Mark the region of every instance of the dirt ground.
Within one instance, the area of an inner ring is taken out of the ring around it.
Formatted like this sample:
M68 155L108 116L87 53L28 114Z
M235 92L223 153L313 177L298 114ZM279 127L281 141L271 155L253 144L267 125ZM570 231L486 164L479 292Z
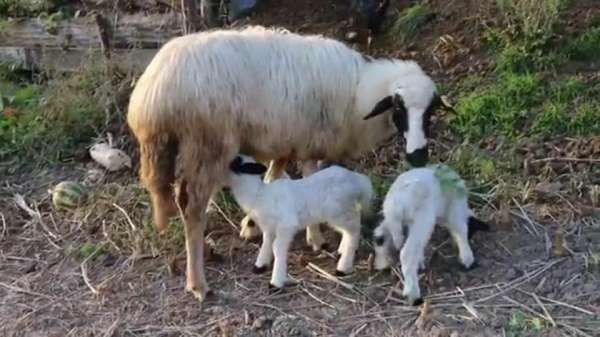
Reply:
M0 179L0 336L249 336L600 336L600 209L589 206L588 196L561 193L549 184L533 190L544 197L509 209L486 203L477 209L478 216L491 222L493 231L475 235L472 243L478 267L464 272L457 263L457 253L444 229L437 230L427 250L427 270L421 274L420 286L427 299L423 307L408 306L401 295L402 285L399 268L380 273L369 269L370 243L363 239L354 274L341 278L334 277L336 257L329 252L313 253L304 241L304 231L298 235L290 254L290 274L299 284L276 293L268 289L269 274L255 275L251 270L259 245L241 240L238 236L241 214L225 197L210 217L208 240L220 259L207 261L207 278L215 294L201 304L184 291L185 256L181 225L176 223L166 237L158 237L149 221L150 207L134 170L117 173L101 172L93 161L82 161L27 170ZM371 54L417 58L440 83L453 82L471 73L486 73L493 62L480 51L477 16L485 10L478 1L431 1L438 14L418 40L402 48L387 48L377 40ZM349 30L347 1L308 1L282 0L278 6L269 0L263 10L250 19L251 24L282 25L292 30L322 33L340 38ZM74 213L54 212L47 190L63 179L85 181L90 194L87 205ZM392 144L352 164L358 171L392 177L400 171L396 164L403 161L401 144ZM547 143L542 158L578 148L578 140L562 139ZM454 149L455 144L442 134L434 144L434 154ZM557 171L575 175L583 167L565 162ZM454 35L456 44L436 47L443 34ZM13 201L16 194L23 195L30 210L25 210ZM328 237L335 247L339 238L328 229ZM392 1L400 9L411 1ZM600 148L597 136L589 146Z

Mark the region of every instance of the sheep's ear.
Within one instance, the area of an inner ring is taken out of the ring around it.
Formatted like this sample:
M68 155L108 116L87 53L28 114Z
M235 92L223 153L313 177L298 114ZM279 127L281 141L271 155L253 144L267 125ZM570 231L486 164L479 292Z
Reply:
M392 118L395 125L399 132L404 132L408 130L408 123L407 110L401 95L395 94L393 98L393 109Z
M267 170L267 167L259 163L245 163L240 166L240 173L255 175L260 175L264 174Z
M393 107L393 100L392 96L387 96L378 102L373 109L368 115L363 118L363 120L366 120L378 115L384 112Z
M240 171L242 164L243 161L241 157L240 156L236 156L236 157L230 164L230 170L234 172L235 173L240 173Z

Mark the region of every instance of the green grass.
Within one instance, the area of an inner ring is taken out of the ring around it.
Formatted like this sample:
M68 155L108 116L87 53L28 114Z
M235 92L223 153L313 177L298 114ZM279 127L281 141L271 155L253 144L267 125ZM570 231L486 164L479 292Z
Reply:
M567 48L567 53L570 59L578 61L600 61L600 27L594 27L589 29L580 36L572 40L569 44Z
M99 69L94 68L67 75L58 75L45 83L29 83L9 74L2 75L0 82L0 97L2 97L3 112L0 116L0 157L17 156L22 159L32 159L59 160L70 156L82 147L90 143L93 137L97 136L110 118L105 111L106 104L105 99L110 93L106 85L107 79Z
M508 331L508 336L516 337L520 336L529 335L529 332L541 332L547 328L547 323L542 319L538 317L532 317L527 315L520 311L517 311L512 314L509 322Z
M64 0L0 0L0 17L34 17L44 13L50 13L57 10L62 7L68 5L70 1Z
M418 31L428 22L432 19L433 13L427 4L416 4L404 10L394 22L389 31L389 35L395 40L401 43L405 43L409 39L417 35Z

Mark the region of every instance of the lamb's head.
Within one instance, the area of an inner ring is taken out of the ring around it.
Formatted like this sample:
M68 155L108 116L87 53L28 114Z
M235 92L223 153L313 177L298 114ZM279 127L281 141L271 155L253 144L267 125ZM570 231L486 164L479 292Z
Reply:
M259 177L263 175L267 171L267 167L262 164L256 162L254 158L244 155L240 155L236 156L229 166L231 172L233 176L247 175L251 175Z
M401 62L392 62L393 66L406 68L401 71L396 71L396 76L390 83L382 97L375 105L372 110L364 119L369 119L391 110L392 121L397 129L404 137L406 141L406 156L409 163L415 167L421 167L428 163L428 141L431 115L441 104L441 100L436 90L436 86L430 77L425 74L415 63Z

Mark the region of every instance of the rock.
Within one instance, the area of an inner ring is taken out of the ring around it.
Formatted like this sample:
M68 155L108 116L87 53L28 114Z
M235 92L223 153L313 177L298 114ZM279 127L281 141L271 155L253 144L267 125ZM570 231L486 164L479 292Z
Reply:
M282 315L277 317L274 321L271 329L273 337L313 337L318 335L313 331L308 326L307 322L296 316L292 315Z

